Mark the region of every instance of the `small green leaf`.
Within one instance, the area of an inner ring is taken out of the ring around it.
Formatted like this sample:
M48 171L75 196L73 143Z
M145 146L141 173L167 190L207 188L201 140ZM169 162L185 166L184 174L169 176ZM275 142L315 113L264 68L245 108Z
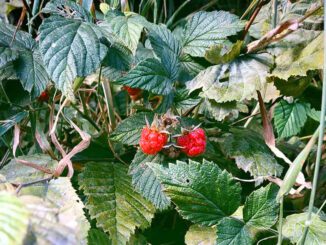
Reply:
M252 226L259 229L268 229L276 223L278 216L278 211L279 205L276 200L276 196L278 191L278 189L276 185L269 184L269 185L265 187L261 187L261 188L253 192L247 197L243 211L243 218L247 225Z
M139 194L133 190L130 177L127 174L127 168L123 165L119 163L97 162L98 163L92 162L86 164L84 171L79 176L79 184L84 193L87 198L86 207L89 211L91 218L97 220L97 226L102 228L105 232L109 232L113 244L126 244L137 227L138 228L143 229L148 227L154 215L155 208Z
M110 240L108 235L101 230L93 228L89 230L88 237L88 244L91 245L102 245L107 244L105 245L110 245L113 243Z
M216 241L217 237L216 232L216 227L205 227L197 225L191 225L185 236L185 241L186 245L213 245L217 244Z
M144 118L148 118L147 119L150 124L153 119L154 115L153 113L138 113L134 115L129 117L122 121L111 135L111 139L115 141L118 141L124 144L131 145L136 145L139 143L141 132L143 128L146 124L146 119Z
M132 184L136 190L144 197L148 200L152 202L157 209L162 210L168 208L170 205L170 200L163 191L162 185L161 184L153 172L151 168L148 167L147 163L152 162L150 163L164 164L164 156L160 154L154 155L147 155L138 150L130 166L129 173L132 177Z
M186 219L198 224L206 226L211 226L218 223L223 218L231 214L237 209L240 204L240 199L241 187L239 183L235 182L230 174L225 171L221 171L215 163L204 161L201 163L189 160L189 164L185 162L177 161L177 164L169 164L168 168L159 164L149 163L148 164L163 185L164 189L163 190L177 207L178 212Z
M222 64L227 63L231 61L240 55L241 48L243 43L242 41L238 41L234 44L228 44L228 42L211 46L206 52L205 55L206 60L213 64Z
M6 132L16 124L17 124L21 121L28 116L28 112L24 111L22 111L1 122L0 125L0 136L4 135Z
M282 234L290 239L293 243L297 244L301 238L303 234L304 229L308 214L306 213L302 213L298 214L294 214L287 216L283 224L282 230ZM326 222L321 220L317 214L312 214L312 218L307 235L305 244L313 245L317 245L326 244Z
M229 36L234 35L238 32L241 31L244 26L244 22L240 21L237 16L224 11L218 11L208 12L200 11L195 14L192 17L187 23L185 27L182 40L183 46L183 51L193 56L198 56L202 57L205 55L205 51L211 46L222 42L222 40Z
M223 219L222 219L217 226L217 244L222 245L251 245L253 244L253 240L250 233L249 232L247 226L241 221L233 218L227 217Z
M281 92L282 95L289 96L297 97L301 95L310 84L311 84L312 78L308 76L307 77L291 76L288 80L284 80L276 77L271 77L270 80L272 80L277 89Z
M271 152L265 143L260 134L252 130L234 128L230 130L233 133L226 136L221 144L223 150L226 154L228 156L235 159L238 168L243 169L244 171L249 173L256 178L260 177L273 176L278 176L282 173L283 167L279 165Z
M30 215L23 202L13 195L9 194L5 192L0 192L0 218L1 222L0 229L0 238L1 244L11 245L22 244L25 236L27 232L29 215Z
M274 124L278 134L278 138L283 138L292 136L298 134L305 123L307 119L309 110L310 110L310 105L306 103L299 102L295 102L291 104L284 100L282 100L276 105L274 112Z

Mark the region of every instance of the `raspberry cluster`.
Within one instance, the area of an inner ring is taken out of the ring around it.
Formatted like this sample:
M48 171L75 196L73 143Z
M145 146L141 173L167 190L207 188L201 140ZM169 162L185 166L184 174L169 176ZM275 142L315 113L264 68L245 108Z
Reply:
M186 155L190 157L194 157L204 153L206 146L206 138L204 130L200 128L198 128L192 131L188 132L187 132L183 135L177 138L177 144L182 147L181 149Z
M142 90L138 88L132 88L128 86L123 86L123 89L126 90L129 95L131 99L135 101L141 98L142 92Z
M166 133L161 133L157 130L146 127L142 130L140 142L139 143L140 147L145 154L154 155L161 151L167 142L168 138Z

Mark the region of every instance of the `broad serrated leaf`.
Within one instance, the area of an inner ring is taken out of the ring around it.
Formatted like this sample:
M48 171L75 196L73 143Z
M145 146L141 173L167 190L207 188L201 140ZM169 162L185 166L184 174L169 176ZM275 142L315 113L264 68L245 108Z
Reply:
M294 243L298 243L302 237L305 226L305 223L307 219L308 213L301 213L299 214L294 214L287 216L283 224L282 230L282 234L290 239ZM313 245L317 245L326 244L326 222L321 220L319 216L313 213L312 215L311 224L310 224L306 239L305 244Z
M73 97L72 83L75 78L87 76L96 71L107 52L107 47L99 41L103 35L98 27L91 23L82 22L78 20L64 18L59 16L53 15L45 20L40 27L40 48L46 68L57 88L61 90L67 96L72 99Z
M261 187L261 188L253 192L247 197L243 211L243 219L246 225L254 227L260 229L268 229L276 223L278 216L278 211L279 205L276 200L276 196L278 191L278 189L276 185L269 184L269 185L265 187Z
M197 225L191 225L185 236L185 241L186 245L216 245L217 243L216 239L217 239L216 231L216 227L205 227Z
M79 184L85 195L87 197L86 206L92 218L97 219L97 226L102 228L104 231L109 232L110 236L114 244L126 244L137 227L138 228L143 229L148 227L154 215L155 208L139 194L133 190L130 177L127 174L127 168L120 163L98 162L91 162L86 165L84 170L79 176Z
M129 173L132 177L132 184L136 190L144 197L148 200L152 202L157 209L162 210L168 208L170 205L170 200L162 190L162 186L160 182L153 172L151 168L148 167L147 163L151 162L152 163L163 164L165 159L163 155L159 154L155 155L147 155L138 150L130 166Z
M163 185L163 190L176 206L179 213L185 218L197 224L207 226L211 226L218 223L223 218L231 214L237 209L240 204L240 199L241 187L239 183L235 182L230 174L225 171L220 170L218 166L212 162L203 161L203 163L200 163L190 160L189 163L179 161L175 164L169 164L168 168L159 164L149 163L148 164Z
M110 245L113 243L110 240L108 235L101 230L93 228L89 230L88 237L88 245Z
M217 226L217 244L222 245L251 245L253 244L253 240L250 233L249 232L247 227L243 222L243 221L236 219L227 217L223 219L222 219Z
M306 103L299 102L295 102L291 104L284 100L282 100L276 105L274 112L274 125L277 131L279 138L283 138L292 136L298 134L305 123L307 119L309 110L310 110L310 105Z
M1 244L12 245L22 244L25 236L27 232L29 215L30 215L23 202L15 196L5 192L0 192L0 218L1 222L0 227L0 238Z
M147 119L150 124L153 119L154 115L153 113L145 113L141 112L129 117L122 121L111 135L110 138L115 141L118 141L124 144L131 145L136 145L138 144L140 139L141 131L146 124L146 117Z
M243 169L244 171L249 173L256 178L260 177L273 176L278 176L282 173L283 167L279 165L271 152L265 143L260 134L252 130L246 129L242 129L234 128L230 130L232 134L226 136L221 144L223 150L226 154L228 156L235 159L238 168Z
M18 162L13 158L9 163L0 170L0 174L4 175L7 181L13 183L23 183L33 181L47 177L49 177L49 175L29 166L23 164ZM23 160L41 167L54 171L55 168L58 162L56 160L52 160L48 155L38 154L34 155L21 156L17 158L20 160Z
M88 232L90 225L83 211L84 206L74 189L69 178L65 177L60 177L60 178L52 180L47 184L41 183L24 188L20 191L20 199L23 200L32 215L30 221L30 229L27 240L27 243L46 244L86 244Z
M24 111L22 111L12 116L6 120L2 121L0 124L0 136L4 135L6 132L16 124L17 124L21 121L28 116L28 112Z
M191 92L198 89L202 89L201 96L205 98L214 100L219 103L231 101L243 101L247 99L251 99L256 97L256 90L266 90L266 77L274 60L271 55L264 53L261 54L249 55L243 55L229 63L220 65L212 66L201 72L192 80L186 83L187 89Z
M244 22L240 21L237 16L224 11L218 11L208 12L200 11L195 14L192 17L187 23L185 27L182 39L183 47L183 51L193 56L199 56L203 57L205 55L205 51L211 46L215 44L221 43L221 40L229 36L234 35L238 32L241 31L244 26Z

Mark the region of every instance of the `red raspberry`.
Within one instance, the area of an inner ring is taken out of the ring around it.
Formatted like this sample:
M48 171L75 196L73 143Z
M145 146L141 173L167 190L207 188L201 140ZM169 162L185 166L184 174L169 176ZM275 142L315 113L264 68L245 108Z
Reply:
M204 130L200 128L198 128L194 130L177 138L177 144L183 148L181 149L187 156L192 157L198 156L204 152L206 147L206 138Z
M164 133L160 133L158 130L149 128L150 127L144 127L141 133L141 137L139 143L141 149L145 154L154 155L158 153L164 146L167 142L168 136Z
M38 96L38 101L43 102L45 102L49 100L49 93L48 95L47 91L43 91L39 97Z
M132 100L136 100L140 98L142 93L142 90L138 88L132 88L128 86L123 86L123 89L127 91Z

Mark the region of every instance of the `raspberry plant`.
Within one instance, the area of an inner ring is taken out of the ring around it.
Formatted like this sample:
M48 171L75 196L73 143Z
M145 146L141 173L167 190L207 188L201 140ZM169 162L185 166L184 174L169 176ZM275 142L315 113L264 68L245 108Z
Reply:
M326 101L325 68L322 76L324 34L323 5L318 0L234 1L153 1L118 1L24 0L21 4L13 1L1 3L0 44L0 244L230 244L325 244L325 177L326 165L324 128Z

